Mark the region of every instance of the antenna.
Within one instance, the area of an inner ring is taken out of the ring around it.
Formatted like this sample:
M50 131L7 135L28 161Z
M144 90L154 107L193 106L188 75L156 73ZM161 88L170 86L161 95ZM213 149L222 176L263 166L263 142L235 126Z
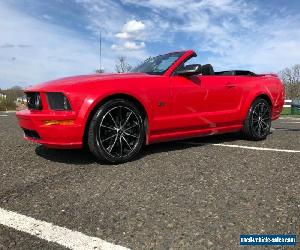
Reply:
M100 66L99 71L101 74L102 70L101 58L102 56L102 34L100 30L99 39L99 66Z

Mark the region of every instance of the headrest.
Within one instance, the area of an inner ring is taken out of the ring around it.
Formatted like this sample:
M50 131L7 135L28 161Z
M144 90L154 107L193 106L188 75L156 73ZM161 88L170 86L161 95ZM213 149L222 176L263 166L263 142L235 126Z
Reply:
M211 64L206 64L202 66L201 69L202 75L214 75L214 70Z

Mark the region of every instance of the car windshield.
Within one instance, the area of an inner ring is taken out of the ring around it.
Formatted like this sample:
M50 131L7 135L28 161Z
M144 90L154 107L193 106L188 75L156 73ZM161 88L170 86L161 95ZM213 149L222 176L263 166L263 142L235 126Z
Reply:
M147 59L141 64L133 69L132 72L139 72L143 73L161 75L165 73L173 63L181 57L184 53L185 52L175 52L167 54L157 56L155 57L151 57Z

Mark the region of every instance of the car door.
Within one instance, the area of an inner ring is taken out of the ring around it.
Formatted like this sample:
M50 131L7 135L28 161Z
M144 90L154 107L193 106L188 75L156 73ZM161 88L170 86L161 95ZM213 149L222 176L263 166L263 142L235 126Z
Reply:
M223 126L235 124L237 121L239 116L241 104L243 88L237 81L237 77L235 76L208 75L210 76L199 76L200 82L202 83L202 87L205 92L205 95L199 107L199 113L209 121L219 126Z
M241 90L236 83L236 78L233 76L218 76L214 75L210 76L202 76L202 75L186 77L177 75L170 78L172 88L171 92L172 102L172 122L177 129L199 129L210 128L229 125L235 121L237 116L240 104L240 99L239 95Z

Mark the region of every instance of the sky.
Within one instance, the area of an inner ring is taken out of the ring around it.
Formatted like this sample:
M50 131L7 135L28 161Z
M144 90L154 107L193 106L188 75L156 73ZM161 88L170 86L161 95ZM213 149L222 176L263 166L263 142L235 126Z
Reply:
M107 72L114 72L117 56L126 56L129 63L134 66L148 57L179 50L193 49L198 53L197 62L201 64L210 63L216 70L247 69L258 73L269 72L277 72L284 68L300 62L300 0L193 0L85 0L0 0L0 88L4 89L16 85L24 87L38 83L66 76L94 73L99 67L99 36L100 30L102 35L102 68Z

